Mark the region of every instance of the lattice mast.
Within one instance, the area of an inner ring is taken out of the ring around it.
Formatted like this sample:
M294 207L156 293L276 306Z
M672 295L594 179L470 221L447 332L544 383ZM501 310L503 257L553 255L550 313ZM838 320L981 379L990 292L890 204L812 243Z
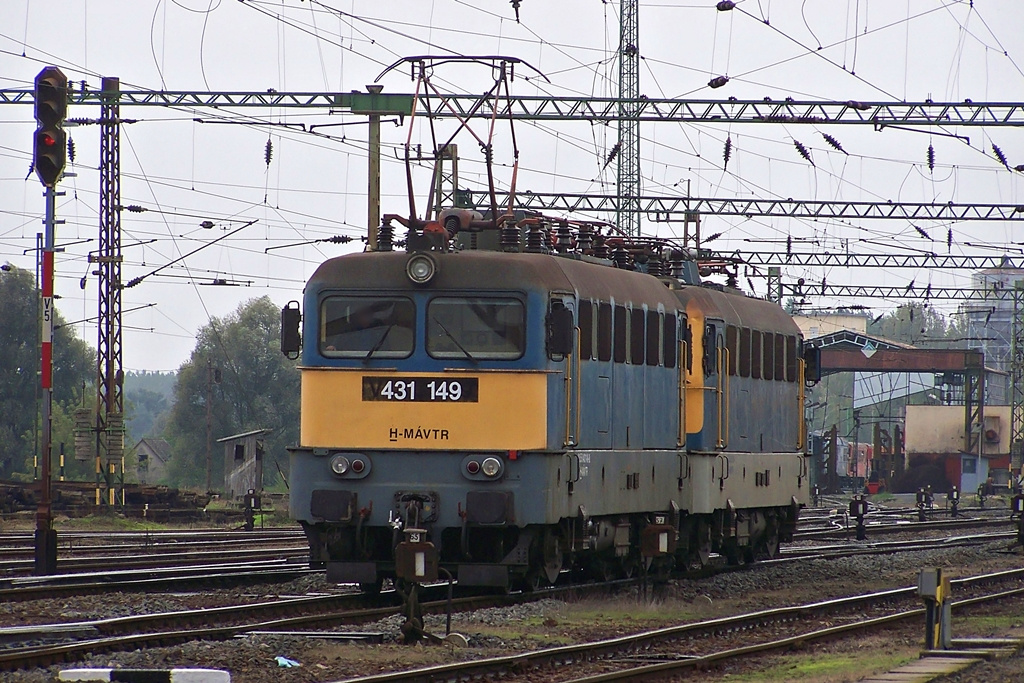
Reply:
M124 463L124 414L121 319L122 308L120 207L119 78L103 78L102 91L106 96L101 107L100 185L99 208L99 249L95 257L99 279L98 312L97 449L96 457L97 477L96 504L101 504L101 488L107 491L106 503L113 506L116 502L115 476L119 465L123 479Z
M619 229L629 236L640 236L640 182L639 161L640 157L639 120L639 71L640 67L639 44L638 0L620 0L619 82L619 104L617 172L617 195L616 218Z

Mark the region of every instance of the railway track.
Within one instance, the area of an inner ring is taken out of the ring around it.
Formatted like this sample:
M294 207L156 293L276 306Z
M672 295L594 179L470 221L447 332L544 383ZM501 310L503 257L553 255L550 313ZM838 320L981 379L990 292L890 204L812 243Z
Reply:
M42 667L88 655L119 650L163 646L195 640L221 640L252 632L286 632L301 628L332 628L357 625L395 615L398 598L394 591L384 591L378 597L352 592L222 607L159 613L70 623L48 624L0 629L0 642L9 646L0 650L0 670L15 670L35 666ZM531 593L510 595L478 594L449 599L443 597L447 587L438 585L425 588L421 605L425 614L442 614L449 610L467 610L506 606L527 601L605 591L635 584L635 581L615 581L600 585L557 587ZM35 643L42 640L62 641Z
M690 669L786 648L814 640L841 637L924 616L924 608L910 606L917 600L916 587L907 587L796 606L766 610L637 633L622 637L511 655L348 679L346 683L412 683L440 681L454 682L523 675L538 672L565 680L572 675L572 683L594 683L612 681L646 681L670 675L678 675ZM955 608L1024 596L1024 569L953 580L954 587L961 590L970 589L976 594L955 602ZM775 633L788 632L785 636L741 647L721 647L715 640L729 640L742 633L746 641L769 631ZM819 622L824 617L847 620L845 624L822 629ZM862 613L870 609L886 611L884 615L865 618ZM681 655L677 643L685 640L687 651L697 651L692 655ZM1002 586L1001 590L982 592L980 587L995 584ZM599 668L600 672L584 673L582 668ZM635 658L639 653L646 662L639 664ZM649 659L665 659L652 665Z
M58 550L58 569L62 574L80 572L193 565L205 563L308 556L308 547L300 530L242 532L195 532L185 531L92 533L72 532L61 535ZM0 577L26 576L34 571L34 536L27 534L3 534L0 540Z

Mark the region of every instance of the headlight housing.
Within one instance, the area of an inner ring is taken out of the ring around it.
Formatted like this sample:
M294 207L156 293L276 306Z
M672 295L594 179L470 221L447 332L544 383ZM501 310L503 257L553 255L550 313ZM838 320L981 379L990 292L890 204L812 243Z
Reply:
M350 462L344 455L336 455L330 459L330 464L331 470L336 474L340 476L344 475L349 472Z
M406 267L406 272L408 277L413 284L422 286L428 284L436 274L438 269L435 260L427 254L423 253L418 253L413 255L407 260Z
M501 472L502 467L501 462L498 458L492 457L486 457L481 464L481 472L489 478L493 478L499 475Z

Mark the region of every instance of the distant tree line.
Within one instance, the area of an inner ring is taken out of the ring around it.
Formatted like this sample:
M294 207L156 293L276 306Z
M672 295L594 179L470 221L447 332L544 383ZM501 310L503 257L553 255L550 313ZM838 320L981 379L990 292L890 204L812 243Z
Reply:
M279 351L279 311L267 296L246 302L224 318L213 318L198 331L194 351L175 373L129 372L125 379L126 449L145 437L164 438L172 445L165 483L173 486L205 488L206 482L208 400L214 489L221 488L224 451L216 439L256 429L272 429L265 439L265 487L284 487L288 469L287 446L298 443L299 379L295 361L287 360ZM0 478L30 481L35 476L34 461L41 450L39 396L39 295L33 273L12 266L0 272L0 398ZM77 336L58 310L55 314L54 351L53 432L54 455L64 443L67 479L92 481L95 463L74 460L73 415L75 408L95 405L97 360L96 350ZM126 467L131 481L137 463L129 462Z

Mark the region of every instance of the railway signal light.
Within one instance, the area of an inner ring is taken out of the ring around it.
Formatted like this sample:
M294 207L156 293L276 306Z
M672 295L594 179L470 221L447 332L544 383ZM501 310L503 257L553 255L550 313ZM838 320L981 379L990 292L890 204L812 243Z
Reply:
M67 114L68 79L57 67L47 66L35 78L35 116L37 123L33 145L33 164L37 175L43 184L50 188L54 186L65 168L67 153L67 136L62 127Z

